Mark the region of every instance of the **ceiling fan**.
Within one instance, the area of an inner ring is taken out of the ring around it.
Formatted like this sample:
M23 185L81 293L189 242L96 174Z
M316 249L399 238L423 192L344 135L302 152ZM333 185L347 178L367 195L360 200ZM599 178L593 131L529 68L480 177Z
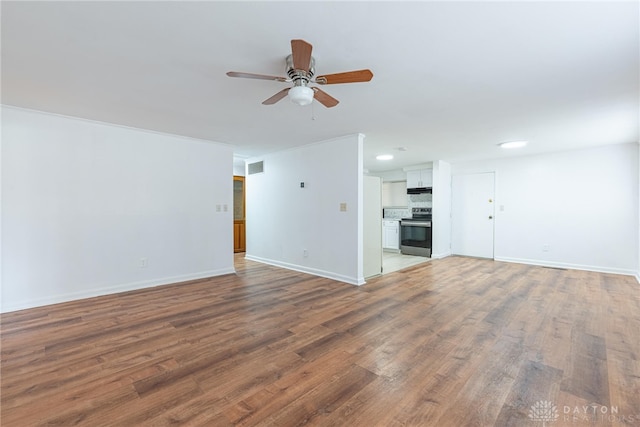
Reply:
M270 80L289 83L293 83L292 87L284 89L261 103L265 105L273 105L288 95L292 102L301 106L310 104L314 98L323 105L328 108L336 106L339 101L317 87L308 87L311 82L319 85L361 82L367 82L372 79L373 73L367 69L345 72L314 77L315 73L315 60L312 56L312 45L302 39L295 39L291 41L291 54L286 57L286 73L288 77L282 77L240 72L226 72L228 76L233 77Z

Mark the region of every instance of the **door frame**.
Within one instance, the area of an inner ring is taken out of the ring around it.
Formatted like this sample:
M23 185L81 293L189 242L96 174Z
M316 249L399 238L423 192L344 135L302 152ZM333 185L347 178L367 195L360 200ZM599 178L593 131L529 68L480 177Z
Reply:
M234 195L234 205L233 210L234 216L233 220L234 246L234 253L246 252L246 181L244 176L233 175ZM242 219L235 219L235 182L242 182Z

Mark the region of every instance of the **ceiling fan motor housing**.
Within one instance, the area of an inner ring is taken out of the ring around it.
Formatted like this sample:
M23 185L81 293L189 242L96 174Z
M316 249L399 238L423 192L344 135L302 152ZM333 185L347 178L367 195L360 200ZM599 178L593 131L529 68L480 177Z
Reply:
M287 76L291 79L295 86L307 86L310 82L312 78L315 73L315 60L312 56L310 60L309 70L308 72L304 70L295 68L293 62L293 57L291 54L286 57L286 72Z

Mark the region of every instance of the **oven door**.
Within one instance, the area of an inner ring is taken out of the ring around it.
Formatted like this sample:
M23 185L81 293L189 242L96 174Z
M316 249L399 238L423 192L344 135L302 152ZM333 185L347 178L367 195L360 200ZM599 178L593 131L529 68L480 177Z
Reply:
M432 239L432 232L431 221L401 221L401 253L409 255L414 255L430 257L431 255Z

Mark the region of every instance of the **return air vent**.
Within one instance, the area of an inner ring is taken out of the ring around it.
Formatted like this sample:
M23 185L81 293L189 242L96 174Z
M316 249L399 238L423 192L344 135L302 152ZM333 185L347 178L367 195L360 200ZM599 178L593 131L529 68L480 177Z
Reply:
M257 162L248 164L248 174L250 175L264 172L264 170L263 165L264 167L263 161L262 161Z

